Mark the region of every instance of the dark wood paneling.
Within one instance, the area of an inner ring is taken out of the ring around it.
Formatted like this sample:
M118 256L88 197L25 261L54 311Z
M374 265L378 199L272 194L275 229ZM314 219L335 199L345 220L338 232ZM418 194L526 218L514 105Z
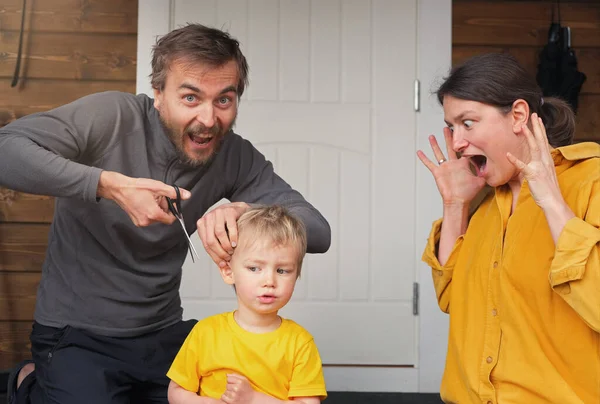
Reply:
M49 227L49 224L34 224L0 223L0 271L19 271L40 272L47 248ZM19 287L15 286L14 290L19 290ZM0 297L4 293L0 291Z
M110 35L47 33L34 32L23 36L27 47L22 53L21 76L26 79L35 78L75 79L80 80L132 80L136 75L136 62L137 36L128 34L118 35ZM16 63L19 35L17 31L4 31L0 37L0 78L12 78Z
M541 2L524 1L520 2L492 1L454 1L453 6L453 43L459 45L467 44L474 45L500 45L543 46L547 41L547 34L551 18L551 12L553 1ZM600 2L590 3L582 2L561 6L562 25L571 27L572 33L572 47L600 47Z
M21 111L44 110L48 110L73 101L83 96L98 92L113 90L128 92L135 92L135 82L115 81L66 81L39 79L33 79L25 80L19 88L10 88L10 79L0 79L0 109L11 111L18 117L23 116Z
M455 45L452 51L452 60L454 65L459 64L470 57L475 55L493 52L511 53L527 70L534 78L537 72L541 48L534 47L502 46L483 46ZM600 94L600 48L583 48L575 50L578 61L578 69L586 74L587 78L582 88L581 94Z
M474 55L492 52L506 52L515 56L534 78L537 72L538 55L547 41L547 31L549 26L553 1L469 0L454 0L453 5L453 64L455 65ZM563 26L570 26L572 30L572 45L578 58L579 70L585 73L587 77L580 94L577 120L576 141L600 141L600 120L597 116L600 112L600 1L571 1L561 6L561 18Z
M580 96L578 112L576 118L576 122L577 126L575 138L578 141L595 141L600 142L600 94L589 94Z
M31 356L30 349L30 342L29 337L32 325L32 321L0 321L0 370L6 370L11 368L22 359Z
M36 294L41 275L39 272L33 273L20 273L0 272L0 321L4 321L8 320L19 321L32 320L34 314Z
M25 115L54 108L93 93L112 90L134 93L136 78L137 29L138 0L28 0L22 53L21 78L18 88L11 88L10 83L15 65L22 11L22 0L2 0L0 4L0 126ZM0 189L0 369L8 369L21 360L30 356L28 344L37 287L47 246L49 226L54 208L54 199Z
M130 0L31 0L27 2L26 29L36 31L65 32L121 33L137 33L138 2ZM22 12L22 0L3 0L0 6L0 27L4 30L19 30Z
M43 223L51 223L54 209L54 198L46 196L27 194L18 192L4 188L0 188L0 222L20 222Z

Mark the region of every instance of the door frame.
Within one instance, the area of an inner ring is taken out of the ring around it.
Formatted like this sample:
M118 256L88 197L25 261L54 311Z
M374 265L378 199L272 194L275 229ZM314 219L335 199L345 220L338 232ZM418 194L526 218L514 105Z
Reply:
M446 356L448 319L438 308L429 268L420 259L432 221L441 216L441 200L430 173L416 158L416 187L415 238L416 242L415 261L415 279L421 288L418 296L419 314L416 318L417 350L415 367L325 367L325 373L329 391L411 392L438 392ZM451 0L417 0L417 78L420 82L420 109L416 117L415 141L419 149L429 152L427 136L431 134L441 135L443 123L443 112L431 92L438 81L448 73L451 63L452 38L451 33L452 11ZM154 45L156 38L165 34L173 28L171 0L139 0L138 7L137 70L136 93L144 93L153 96L149 80L151 69L149 49Z

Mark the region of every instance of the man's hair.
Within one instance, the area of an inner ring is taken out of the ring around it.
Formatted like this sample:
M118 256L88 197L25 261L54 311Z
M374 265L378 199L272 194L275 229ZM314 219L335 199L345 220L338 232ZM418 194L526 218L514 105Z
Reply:
M163 90L165 85L168 71L174 61L182 61L188 65L203 64L216 68L220 67L233 60L237 66L239 77L237 88L237 96L241 97L248 82L248 67L246 59L240 49L238 41L225 32L198 24L189 24L181 28L172 31L158 39L152 50L152 61L151 86L157 90Z
M259 207L253 208L244 213L237 221L238 233L252 242L258 240L269 240L276 246L286 245L291 244L297 247L298 254L298 263L297 276L300 276L301 268L303 259L306 252L307 244L306 231L304 223L286 209L280 206L274 205L273 206Z

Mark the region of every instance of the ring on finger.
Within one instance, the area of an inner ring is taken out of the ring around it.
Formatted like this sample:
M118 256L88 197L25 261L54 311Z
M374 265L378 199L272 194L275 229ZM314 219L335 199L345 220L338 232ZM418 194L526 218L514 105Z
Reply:
M447 161L447 159L443 158L442 158L438 160L438 164L440 165Z

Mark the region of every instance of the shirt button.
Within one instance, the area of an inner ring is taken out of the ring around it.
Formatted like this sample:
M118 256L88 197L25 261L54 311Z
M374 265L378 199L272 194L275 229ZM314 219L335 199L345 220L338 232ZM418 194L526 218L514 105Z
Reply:
M498 264L498 263L496 260L493 264L493 268L497 268Z
M492 363L493 360L491 356L487 357L486 361L488 362L486 363Z
M498 310L494 309L493 308L492 313L493 316L497 316L497 311Z

